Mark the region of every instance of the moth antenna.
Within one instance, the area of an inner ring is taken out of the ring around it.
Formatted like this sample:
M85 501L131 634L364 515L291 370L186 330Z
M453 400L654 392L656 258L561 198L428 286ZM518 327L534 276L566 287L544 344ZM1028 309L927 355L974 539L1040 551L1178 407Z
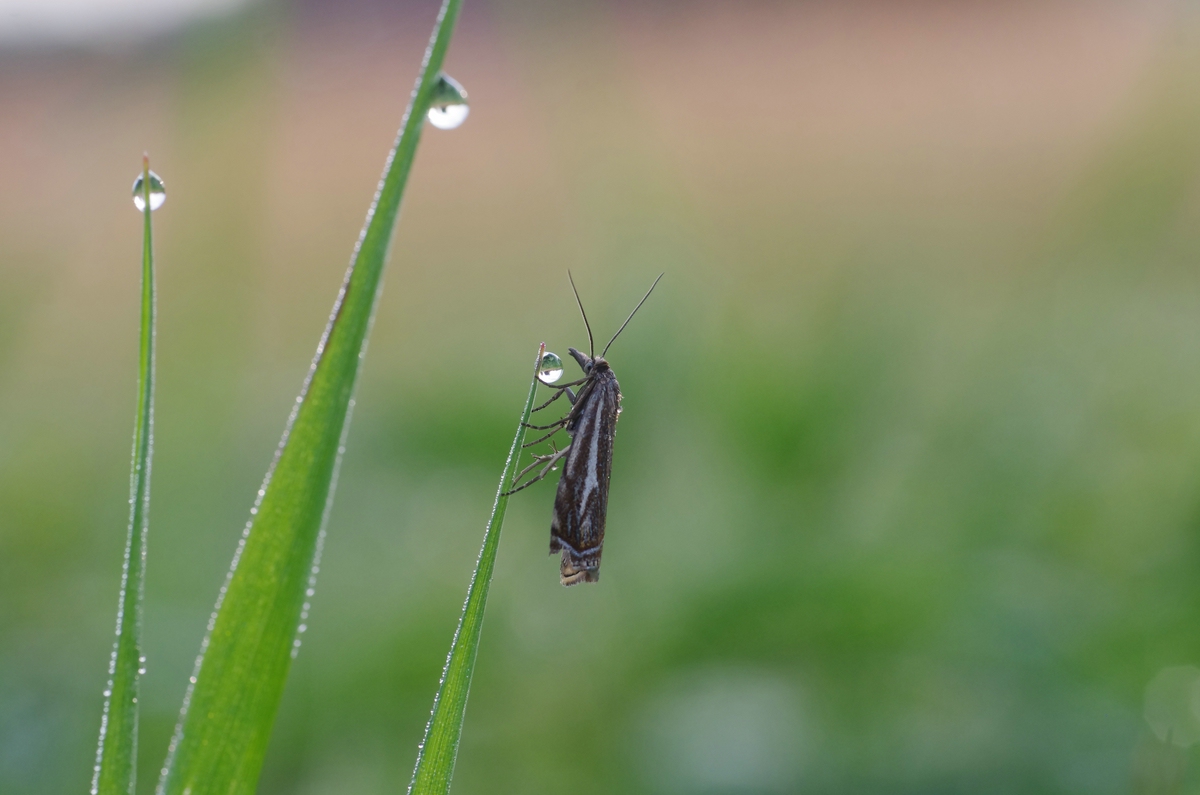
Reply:
M570 271L568 269L568 276L585 324L589 337L589 358L594 359L594 344L591 329L575 285Z
M632 318L648 298L665 273L659 275L645 295L637 305L603 350L601 355L602 359L611 345L628 324Z

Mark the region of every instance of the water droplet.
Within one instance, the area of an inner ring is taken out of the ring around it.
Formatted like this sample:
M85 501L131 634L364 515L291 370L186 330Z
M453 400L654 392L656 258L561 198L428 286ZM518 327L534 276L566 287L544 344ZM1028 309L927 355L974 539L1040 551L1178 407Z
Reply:
M469 114L467 94L463 86L443 72L439 74L433 90L431 105L427 114L428 121L439 129L454 129L461 125Z
M103 691L103 696L107 698L111 697L112 693L111 690L107 689Z
M547 350L543 355L539 368L538 377L542 382L547 384L556 382L563 375L563 363L560 357L556 354Z
M149 174L150 186L150 207L151 211L157 210L165 201L166 194L164 184L159 176L151 170ZM139 211L145 211L145 206L143 184L143 174L139 174L133 185L132 195L135 206Z

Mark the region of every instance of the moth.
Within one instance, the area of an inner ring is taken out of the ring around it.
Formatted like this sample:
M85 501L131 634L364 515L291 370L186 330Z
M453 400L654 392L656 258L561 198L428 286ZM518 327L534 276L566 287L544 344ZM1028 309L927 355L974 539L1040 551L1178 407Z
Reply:
M589 351L586 355L571 346L568 350L583 372L584 378L560 385L544 384L555 390L555 395L532 411L541 411L565 394L572 406L562 418L547 425L525 424L528 429L548 431L545 435L522 446L526 448L549 441L554 452L546 455L534 455L532 463L516 476L510 495L542 479L562 461L562 472L557 489L551 526L550 554L561 553L560 582L565 586L598 581L605 527L615 428L621 409L621 392L611 365L604 357L611 345L648 298L663 274L658 277L600 354L595 357L592 333L572 276L567 272L589 337ZM553 437L563 430L571 439L565 448L557 449ZM522 484L522 479L540 465L541 471ZM578 387L577 395L570 387Z

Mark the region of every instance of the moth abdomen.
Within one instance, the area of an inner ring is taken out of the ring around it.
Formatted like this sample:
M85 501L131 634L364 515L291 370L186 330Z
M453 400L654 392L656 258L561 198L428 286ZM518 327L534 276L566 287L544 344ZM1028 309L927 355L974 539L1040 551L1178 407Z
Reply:
M599 578L599 570L602 550L599 548L582 552L576 551L553 534L550 543L550 555L561 553L560 579L561 585L568 586L584 582L597 582Z

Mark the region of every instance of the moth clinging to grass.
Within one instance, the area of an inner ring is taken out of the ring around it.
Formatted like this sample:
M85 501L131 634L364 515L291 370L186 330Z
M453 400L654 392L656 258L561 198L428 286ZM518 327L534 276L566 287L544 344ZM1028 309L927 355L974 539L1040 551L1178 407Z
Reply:
M605 527L615 428L621 409L621 394L616 377L605 356L609 348L649 296L663 275L658 277L603 350L600 356L595 356L592 332L572 277L567 273L589 336L589 351L586 355L572 347L569 351L584 373L583 378L561 385L542 383L555 390L554 396L533 410L542 411L565 393L572 406L561 419L546 425L526 425L531 429L549 432L524 446L528 447L549 441L554 452L546 455L534 455L534 461L516 476L511 494L541 480L563 459L563 469L557 489L551 525L550 554L561 553L560 581L564 586L598 581ZM554 437L563 429L571 439L561 451L555 446ZM540 471L524 483L520 481L540 465ZM578 386L577 394L570 388Z

